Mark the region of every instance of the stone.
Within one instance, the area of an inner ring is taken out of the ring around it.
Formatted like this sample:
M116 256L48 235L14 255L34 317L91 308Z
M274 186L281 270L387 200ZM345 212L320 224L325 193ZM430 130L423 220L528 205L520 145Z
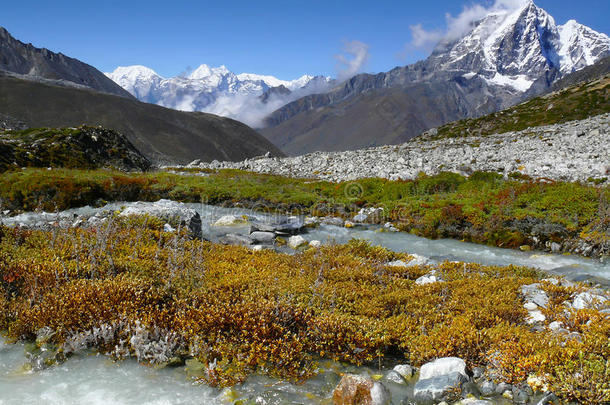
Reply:
M437 282L439 281L436 276L432 275L425 275L416 279L415 284L419 285L423 285Z
M557 321L552 321L548 326L548 328L552 331L557 331L561 329L563 325L561 322Z
M166 223L165 225L164 223L163 231L166 232L172 233L176 231L175 230L170 224Z
M309 242L309 246L313 248L319 248L321 245L321 241L317 240L312 240Z
M243 217L239 217L232 215L225 215L220 218L212 224L212 226L219 227L227 227L231 226L242 225L246 223L246 221Z
M308 243L303 237L299 235L294 235L296 236L291 236L288 240L288 246L292 248L293 249L297 249L301 246L305 245Z
M554 393L548 392L540 400L537 404L538 405L550 405L554 404L559 403L559 402L558 398L553 394Z
M334 405L389 405L390 401L390 396L386 388L378 382L373 381L370 377L366 376L350 374L346 374L342 378L338 385L333 392L332 398Z
M496 392L496 384L492 381L488 380L484 380L480 385L480 391L483 396L491 396L495 394Z
M343 227L345 222L342 218L336 217L331 217L327 216L327 217L322 218L322 223L326 225L338 226Z
M455 357L448 357L444 358L440 358L421 366L419 379L422 380L432 378L437 376L446 375L455 372L459 373L467 379L469 377L466 371L466 363L462 359Z
M406 380L405 379L401 374L396 371L392 370L391 370L386 373L384 377L383 377L385 381L388 381L397 384L406 384Z
M219 237L219 242L226 245L234 245L249 246L253 244L252 239L247 236L243 235L235 234L228 234L223 236Z
M413 257L412 258L409 262L409 266L421 266L425 265L430 264L431 260L428 258L424 256L413 253L409 253L409 255Z
M148 215L165 220L171 223L177 223L188 228L190 236L194 238L202 238L202 225L201 218L198 212L192 209L188 208L183 204L178 202L162 199L156 202L137 202L133 203L118 214L123 217L133 215Z
M513 400L514 403L519 404L524 404L529 402L529 397L530 397L527 391L518 387L514 386L512 390Z
M450 392L459 388L468 379L462 373L455 371L446 374L438 375L434 375L428 378L422 379L420 374L420 378L415 385L413 393L416 401L426 402L435 401L433 402L439 401L447 396Z
M482 377L484 375L485 369L481 367L474 367L472 371L473 371L473 379L477 380L478 379Z
M551 246L551 251L554 253L559 253L561 250L561 245L559 243L553 242L552 241L550 248Z
M539 310L535 310L533 311L529 311L526 321L529 324L531 324L543 322L546 320L546 316L540 311Z
M393 369L393 371L395 371L399 373L402 377L406 379L410 379L415 373L415 371L413 367L409 365L405 364L401 365L396 365Z
M258 231L269 232L273 232L279 235L294 235L300 232L304 227L304 222L297 217L290 217L278 222L273 222L251 221L250 232L251 233Z
M540 283L533 283L535 284L525 285L521 286L521 292L524 297L526 302L532 302L539 306L539 307L546 308L548 304L548 297L546 293L540 288Z
M490 401L473 398L466 398L456 403L455 405L493 405L493 402Z
M250 238L252 239L253 243L260 244L273 244L276 236L275 233L271 232L255 231L250 234Z
M397 261L392 261L387 263L387 266L394 267L408 267L407 263L401 260L395 260Z
M529 311L533 311L537 310L538 306L535 303L531 302L527 302L523 305L525 309Z
M511 396L512 394L512 384L504 383L502 382L496 385L496 393L498 394L502 394L507 391L511 391Z
M573 308L578 310L583 309L595 308L597 306L606 302L607 298L601 295L595 294L588 292L583 292L576 295L573 300L572 305Z

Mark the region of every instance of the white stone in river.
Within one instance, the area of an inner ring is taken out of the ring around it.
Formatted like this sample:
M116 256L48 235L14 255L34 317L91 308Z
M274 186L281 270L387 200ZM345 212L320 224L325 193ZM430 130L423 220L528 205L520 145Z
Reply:
M453 372L457 372L468 378L466 371L466 364L464 360L456 357L448 357L444 358L440 358L425 364L421 367L419 379L422 380L449 374Z
M232 226L236 225L243 224L246 222L243 218L234 216L235 215L225 215L218 219L213 225L214 226L222 227L223 226Z
M288 244L290 248L296 249L299 247L308 243L303 237L299 235L294 235L296 236L291 236L288 241Z

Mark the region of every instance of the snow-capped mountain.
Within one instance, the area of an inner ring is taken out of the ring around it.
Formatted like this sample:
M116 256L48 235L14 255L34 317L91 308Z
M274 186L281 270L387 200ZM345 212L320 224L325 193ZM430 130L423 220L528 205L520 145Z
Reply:
M428 129L461 119L480 116L504 109L550 89L554 82L572 72L594 63L610 54L610 40L608 36L572 21L558 26L553 17L530 1L516 0L482 1L466 9L458 17L448 19L448 25L443 38L428 58L411 65L398 67L387 72L357 75L324 93L307 96L287 104L265 118L261 133L288 154L300 154L321 150L344 150L405 141Z
M441 41L426 62L435 71L465 71L469 78L479 75L485 78L492 84L511 87L522 92L527 90L533 82L554 68L564 75L594 63L601 57L610 52L610 38L572 20L563 25L557 25L553 17L530 1L518 8L493 11L481 20L474 22L472 30L459 39Z
M238 119L256 127L259 120L258 114L254 114L253 109L264 109L266 114L270 108L276 108L298 97L306 95L310 83L312 89L319 88L320 82L330 82L329 78L306 75L291 81L281 80L275 77L248 73L235 74L224 66L214 67L203 64L188 75L164 78L148 67L137 65L117 68L111 73L106 73L107 76L141 101L152 103L179 110L209 112ZM269 104L269 100L260 98L263 94L273 88L282 86L289 90L279 105L277 102ZM243 111L246 107L250 111Z

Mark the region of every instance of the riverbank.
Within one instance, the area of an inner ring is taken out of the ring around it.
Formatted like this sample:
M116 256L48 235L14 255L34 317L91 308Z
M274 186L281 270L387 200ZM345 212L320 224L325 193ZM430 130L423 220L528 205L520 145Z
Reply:
M154 201L164 198L178 201L240 207L263 212L289 213L319 217L332 216L342 218L342 224L377 223L429 238L450 238L501 247L571 253L602 259L610 254L610 188L603 185L598 186L575 183L534 180L517 176L506 179L494 172L474 172L468 178L455 173L443 173L433 176L422 175L407 181L372 178L340 183L292 178L232 170L218 170L187 169L180 174L167 172L137 173L130 174L106 170L26 169L1 173L0 178L0 208L9 215L24 211L43 210L53 212L88 205L102 206L108 201ZM361 215L362 209L375 215Z
M595 385L607 372L607 342L610 331L604 308L605 292L555 279L547 280L539 272L523 267L502 267L453 262L415 265L413 257L360 242L306 249L294 255L214 244L189 238L186 232L164 232L164 223L148 217L116 217L95 227L43 231L1 228L1 265L0 326L10 337L35 340L30 364L44 368L88 348L157 365L191 364L195 377L211 385L230 386L256 372L295 381L313 376L319 359L340 360L355 364L376 364L398 357L416 368L438 357L455 356L464 359L470 370L480 367L488 378L520 386L535 377L557 395L567 399L606 401L604 387Z

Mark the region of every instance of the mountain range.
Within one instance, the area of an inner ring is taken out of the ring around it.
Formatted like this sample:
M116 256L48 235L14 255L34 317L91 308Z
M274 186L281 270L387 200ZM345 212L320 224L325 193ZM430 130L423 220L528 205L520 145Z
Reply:
M324 93L309 95L281 107L265 119L265 128L260 132L288 154L300 154L317 150L343 150L403 142L430 128L460 119L480 116L503 109L546 91L563 76L594 63L610 53L610 38L572 20L563 25L557 25L553 17L530 1L517 9L496 11L473 23L470 30L458 38L442 40L426 60L376 75L360 74Z
M251 128L240 122L215 115L198 112L182 112L136 100L132 95L92 66L70 57L18 41L4 29L0 27L0 128L18 129L44 127L75 127L83 125L100 126L120 132L149 159L157 164L186 163L198 158L209 160L240 160L265 154L281 156L282 152Z
M305 75L291 81L281 80L272 76L248 73L236 74L228 70L225 66L213 67L203 64L188 74L167 78L163 77L150 68L139 65L120 67L105 75L121 86L131 94L142 101L184 111L202 111L237 119L253 126L259 126L265 116L280 106L301 96L328 89L331 79L326 77Z

